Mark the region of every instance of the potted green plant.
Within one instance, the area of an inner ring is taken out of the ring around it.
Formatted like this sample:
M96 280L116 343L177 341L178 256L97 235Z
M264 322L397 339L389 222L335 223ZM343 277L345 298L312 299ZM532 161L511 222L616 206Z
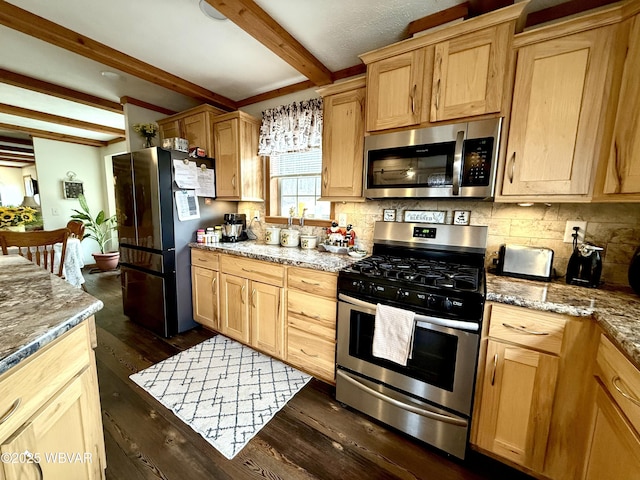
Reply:
M111 232L117 229L117 225L116 216L106 217L104 210L99 211L95 217L92 215L84 195L79 195L78 199L82 211L74 209L75 214L71 216L72 219L82 221L85 226L85 233L83 238L89 238L94 240L99 244L100 252L92 254L96 262L97 267L102 271L114 270L117 266L119 261L119 251L106 251L106 246L112 239Z

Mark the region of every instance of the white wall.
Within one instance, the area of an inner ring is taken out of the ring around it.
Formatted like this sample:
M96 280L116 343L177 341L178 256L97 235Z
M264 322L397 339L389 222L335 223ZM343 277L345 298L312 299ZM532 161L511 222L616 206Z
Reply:
M80 209L78 199L64 199L61 181L66 180L68 171L73 171L76 175L76 181L83 181L84 193L90 208L94 216L101 210L106 210L107 202L107 191L105 182L104 159L100 148L81 145L39 138L33 138L33 142L36 159L36 164L44 226L45 230L50 230L65 227L73 213L73 209ZM92 240L87 239L82 242L85 264L91 264L95 263L90 254L98 250L97 244Z
M12 167L0 167L0 196L2 201L2 205L7 206L16 206L21 204L24 196L23 169Z

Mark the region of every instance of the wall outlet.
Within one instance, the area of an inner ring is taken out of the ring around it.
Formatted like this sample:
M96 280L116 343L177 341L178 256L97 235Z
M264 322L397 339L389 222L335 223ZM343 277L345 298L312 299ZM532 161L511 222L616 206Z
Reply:
M342 213L338 215L338 226L341 227L346 227L347 225L347 215L344 213Z
M587 223L586 221L567 221L566 224L563 242L566 243L572 243L573 239L572 235L574 232L574 227L579 227L578 234L578 244L583 243L585 239Z
M51 211L52 216L58 216L60 215L59 210L58 208L53 207L52 206Z
M253 218L258 221L260 221L260 212L259 210L255 210L254 213Z

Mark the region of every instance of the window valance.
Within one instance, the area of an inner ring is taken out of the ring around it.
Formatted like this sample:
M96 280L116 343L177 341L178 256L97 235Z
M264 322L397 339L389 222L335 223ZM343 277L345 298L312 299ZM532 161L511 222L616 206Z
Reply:
M315 148L321 148L322 142L322 99L318 98L293 103L289 105L284 105L264 111L260 130L259 149L258 154L263 155L275 155L292 152L303 152Z

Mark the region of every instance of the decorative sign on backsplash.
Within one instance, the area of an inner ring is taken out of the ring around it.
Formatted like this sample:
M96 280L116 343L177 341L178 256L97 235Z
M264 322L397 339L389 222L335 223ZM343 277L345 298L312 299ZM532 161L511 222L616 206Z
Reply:
M404 222L438 223L444 224L446 219L446 211L426 211L420 210L416 211L410 210L405 210L404 213Z
M454 211L453 214L453 224L456 225L469 225L470 219L470 211Z

